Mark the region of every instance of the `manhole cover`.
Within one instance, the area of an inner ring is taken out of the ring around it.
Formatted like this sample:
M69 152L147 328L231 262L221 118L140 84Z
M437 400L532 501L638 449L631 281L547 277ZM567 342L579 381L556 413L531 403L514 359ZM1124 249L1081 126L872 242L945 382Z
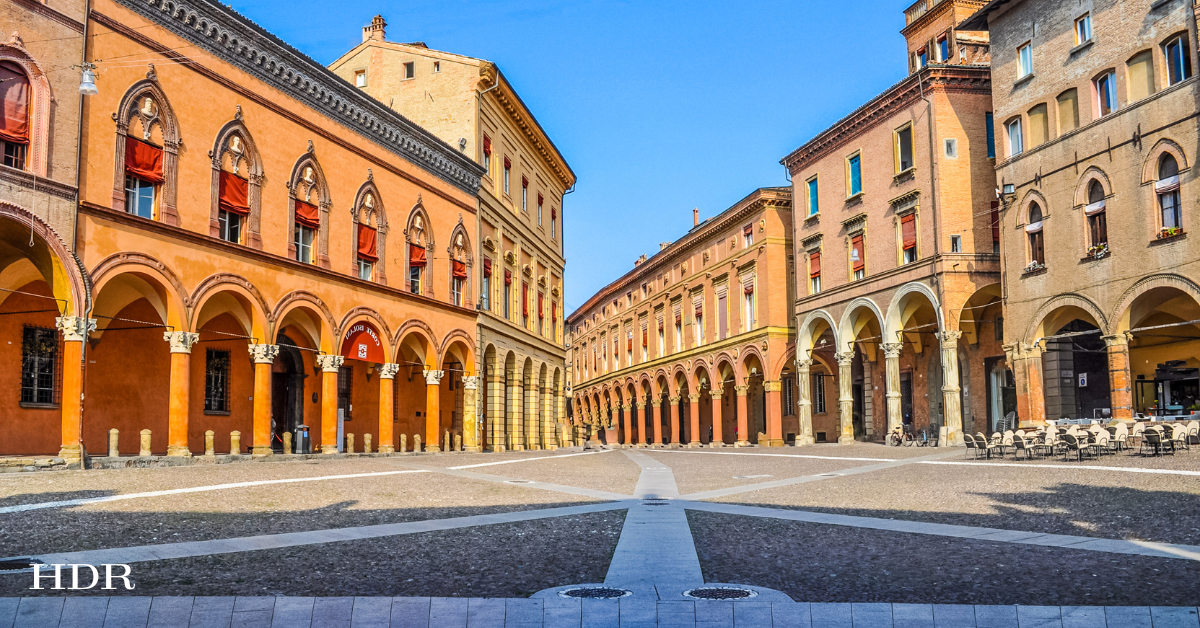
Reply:
M580 587L560 591L559 595L566 598L589 599L616 599L626 597L632 595L632 591L617 588L605 587Z
M733 587L703 587L683 592L683 596L691 598L709 600L729 600L750 598L756 596L757 592L749 589Z
M25 559L17 559L0 561L0 571L17 571L31 568L35 564L45 564L41 561L36 559L29 558Z

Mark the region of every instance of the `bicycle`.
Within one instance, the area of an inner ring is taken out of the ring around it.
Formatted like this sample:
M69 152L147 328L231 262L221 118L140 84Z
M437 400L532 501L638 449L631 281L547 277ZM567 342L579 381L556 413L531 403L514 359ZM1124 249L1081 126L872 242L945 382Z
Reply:
M887 435L887 444L891 446L913 446L915 443L915 437L906 426L904 427L898 427Z

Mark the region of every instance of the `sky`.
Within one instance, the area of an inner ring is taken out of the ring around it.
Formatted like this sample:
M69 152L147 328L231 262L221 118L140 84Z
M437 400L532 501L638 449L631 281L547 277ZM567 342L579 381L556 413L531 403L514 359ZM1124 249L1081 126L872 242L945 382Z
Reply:
M369 0L348 3L325 0L236 0L234 8L321 63L328 64L361 41L361 30L376 13L385 16L389 41L424 41L432 48L496 62L579 178L574 192L564 198L565 312L572 312L598 290L630 270L640 254L653 255L661 242L675 241L692 227L692 208L698 208L702 220L720 213L759 187L789 185L781 158L906 75L903 10L912 3L875 0L810 1L606 0L500 2L484 0Z

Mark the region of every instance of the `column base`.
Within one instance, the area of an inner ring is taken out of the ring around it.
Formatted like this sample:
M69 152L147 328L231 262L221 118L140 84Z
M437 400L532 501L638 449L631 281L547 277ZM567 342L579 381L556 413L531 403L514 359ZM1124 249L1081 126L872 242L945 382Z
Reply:
M436 445L427 445L425 448L425 453L440 453L440 448Z
M482 453L483 451L482 447L478 446L471 447L464 447L463 451L469 453Z
M807 446L815 444L815 438L811 436L798 436L796 440L796 446Z
M546 450L551 451L555 451L559 448L558 447L557 445L551 445L546 447Z
M395 453L394 446L390 445L385 445L378 448L378 453L383 454L388 454Z
M324 455L335 454L339 453L335 445L322 445L321 452Z
M81 462L83 455L83 449L81 444L76 444L72 445L64 445L57 456L69 462Z
M252 456L257 457L263 457L273 455L273 451L271 447L267 446L268 447L253 447L251 452ZM168 449L168 455L174 455Z
M499 445L497 445L492 447L491 452L494 453L504 453L506 450L505 446Z
M963 438L962 430L951 430L944 427L940 429L939 440L939 447L963 446Z
M713 441L706 445L706 447L711 448L723 448L727 446L723 441Z
M168 447L167 455L175 457L192 457L192 453L186 446L172 445Z
M838 444L841 445L848 445L853 444L857 442L853 436L848 436L842 435L844 436L839 437Z
M737 440L734 445L735 448L746 447L751 447L751 442L744 440Z
M767 439L765 445L767 447L783 447L787 443L782 439Z
M692 441L687 444L687 448L700 448L702 444L698 441Z
M525 449L523 445L514 445L511 450L512 451L524 451Z

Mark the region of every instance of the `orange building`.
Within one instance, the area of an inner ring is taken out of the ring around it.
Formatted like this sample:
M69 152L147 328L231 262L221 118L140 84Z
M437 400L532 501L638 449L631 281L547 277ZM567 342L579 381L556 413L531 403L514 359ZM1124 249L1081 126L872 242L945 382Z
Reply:
M475 314L471 295L477 190L483 169L445 143L387 108L225 6L203 2L96 0L90 6L86 56L97 60L99 93L84 100L79 148L84 155L74 247L84 270L72 266L69 251L47 235L27 259L42 275L0 274L0 287L61 299L58 337L26 301L8 299L0 308L14 355L19 324L35 330L21 346L24 379L44 382L50 393L31 405L6 394L0 405L6 432L0 454L60 453L67 458L110 451L108 430L119 429L118 453L138 453L140 431L151 430L150 452L182 457L206 452L206 432L213 431L215 452L231 451L231 433L240 433L240 453L282 452L285 435L308 425L315 451L362 450L368 434L376 451L391 451L419 436L426 450L475 445Z

